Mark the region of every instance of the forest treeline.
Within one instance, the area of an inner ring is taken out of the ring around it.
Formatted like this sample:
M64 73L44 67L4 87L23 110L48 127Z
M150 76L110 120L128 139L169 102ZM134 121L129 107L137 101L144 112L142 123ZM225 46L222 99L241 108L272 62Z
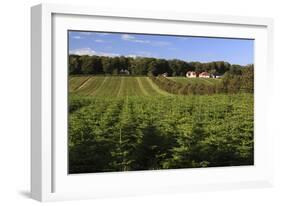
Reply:
M199 73L204 71L217 75L222 75L228 72L233 75L242 75L243 69L254 66L252 65L243 66L222 61L215 61L206 63L196 62L187 62L182 60L174 59L170 60L154 58L144 57L139 57L135 58L122 56L115 57L95 56L81 55L83 56L75 55L69 55L69 75L86 74L107 74L116 75L121 73L126 70L132 75L152 75L157 76L161 74L166 73L170 76L185 76L187 71L195 71Z

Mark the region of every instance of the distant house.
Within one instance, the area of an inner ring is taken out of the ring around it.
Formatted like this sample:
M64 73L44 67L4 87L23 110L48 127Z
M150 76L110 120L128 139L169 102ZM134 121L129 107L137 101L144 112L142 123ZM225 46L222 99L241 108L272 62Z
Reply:
M194 71L189 71L186 73L186 77L191 78L196 78L197 77L197 73Z
M130 75L130 72L126 69L121 69L119 73L122 74L126 75Z
M222 78L224 76L222 75L215 75L214 79L215 78Z
M162 76L167 77L168 75L168 73L166 72L162 74Z
M199 77L202 78L210 78L210 73L206 72L203 72L199 74Z
M210 78L222 78L223 76L224 75L220 75L215 73L216 74L210 74Z

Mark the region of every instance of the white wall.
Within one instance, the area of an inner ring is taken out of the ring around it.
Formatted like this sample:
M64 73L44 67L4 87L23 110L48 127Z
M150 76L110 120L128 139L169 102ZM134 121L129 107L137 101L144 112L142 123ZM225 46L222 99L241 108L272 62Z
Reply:
M0 127L1 131L0 152L0 197L1 205L34 205L38 203L28 198L29 184L29 171L30 163L29 159L30 139L30 105L30 45L29 35L30 25L30 15L29 10L30 6L40 3L40 1L32 0L9 0L7 1L1 1L0 14L1 29L0 36L0 89L1 94L0 105ZM272 108L272 118L273 132L276 132L275 150L276 174L281 174L281 155L280 140L281 136L278 130L280 123L280 107L281 103L280 99L281 93L280 89L281 75L280 69L281 41L281 19L280 6L278 6L278 1L270 0L228 0L195 0L191 1L185 0L171 0L167 1L161 0L78 0L54 0L48 2L80 4L97 6L98 5L109 6L116 9L119 7L132 8L143 10L147 9L163 11L167 10L183 12L224 14L250 16L258 16L273 17L275 21L275 76L272 78L276 85L275 108ZM276 175L276 187L272 189L262 189L231 191L226 191L203 193L181 194L169 196L165 195L111 199L106 199L77 202L62 202L57 204L66 205L75 205L79 204L90 205L175 205L236 205L280 205L281 201L280 196L281 192L280 175Z

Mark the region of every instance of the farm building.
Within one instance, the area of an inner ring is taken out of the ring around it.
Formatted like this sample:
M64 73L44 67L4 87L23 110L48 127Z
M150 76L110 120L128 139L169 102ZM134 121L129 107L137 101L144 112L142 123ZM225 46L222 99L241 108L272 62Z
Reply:
M210 74L207 72L203 72L199 74L199 77L202 78L210 78Z
M196 72L194 71L189 71L186 73L186 77L191 78L196 78L197 76Z
M167 77L168 77L168 73L166 72L162 74L162 76Z
M121 74L130 75L130 72L126 69L121 69L119 73Z
M222 75L215 75L214 78L222 78L224 76Z

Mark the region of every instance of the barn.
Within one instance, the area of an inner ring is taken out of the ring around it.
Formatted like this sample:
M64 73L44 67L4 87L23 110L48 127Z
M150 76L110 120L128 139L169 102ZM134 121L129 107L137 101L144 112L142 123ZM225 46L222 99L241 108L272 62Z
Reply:
M203 72L199 74L199 77L202 78L210 78L210 73L206 72Z

